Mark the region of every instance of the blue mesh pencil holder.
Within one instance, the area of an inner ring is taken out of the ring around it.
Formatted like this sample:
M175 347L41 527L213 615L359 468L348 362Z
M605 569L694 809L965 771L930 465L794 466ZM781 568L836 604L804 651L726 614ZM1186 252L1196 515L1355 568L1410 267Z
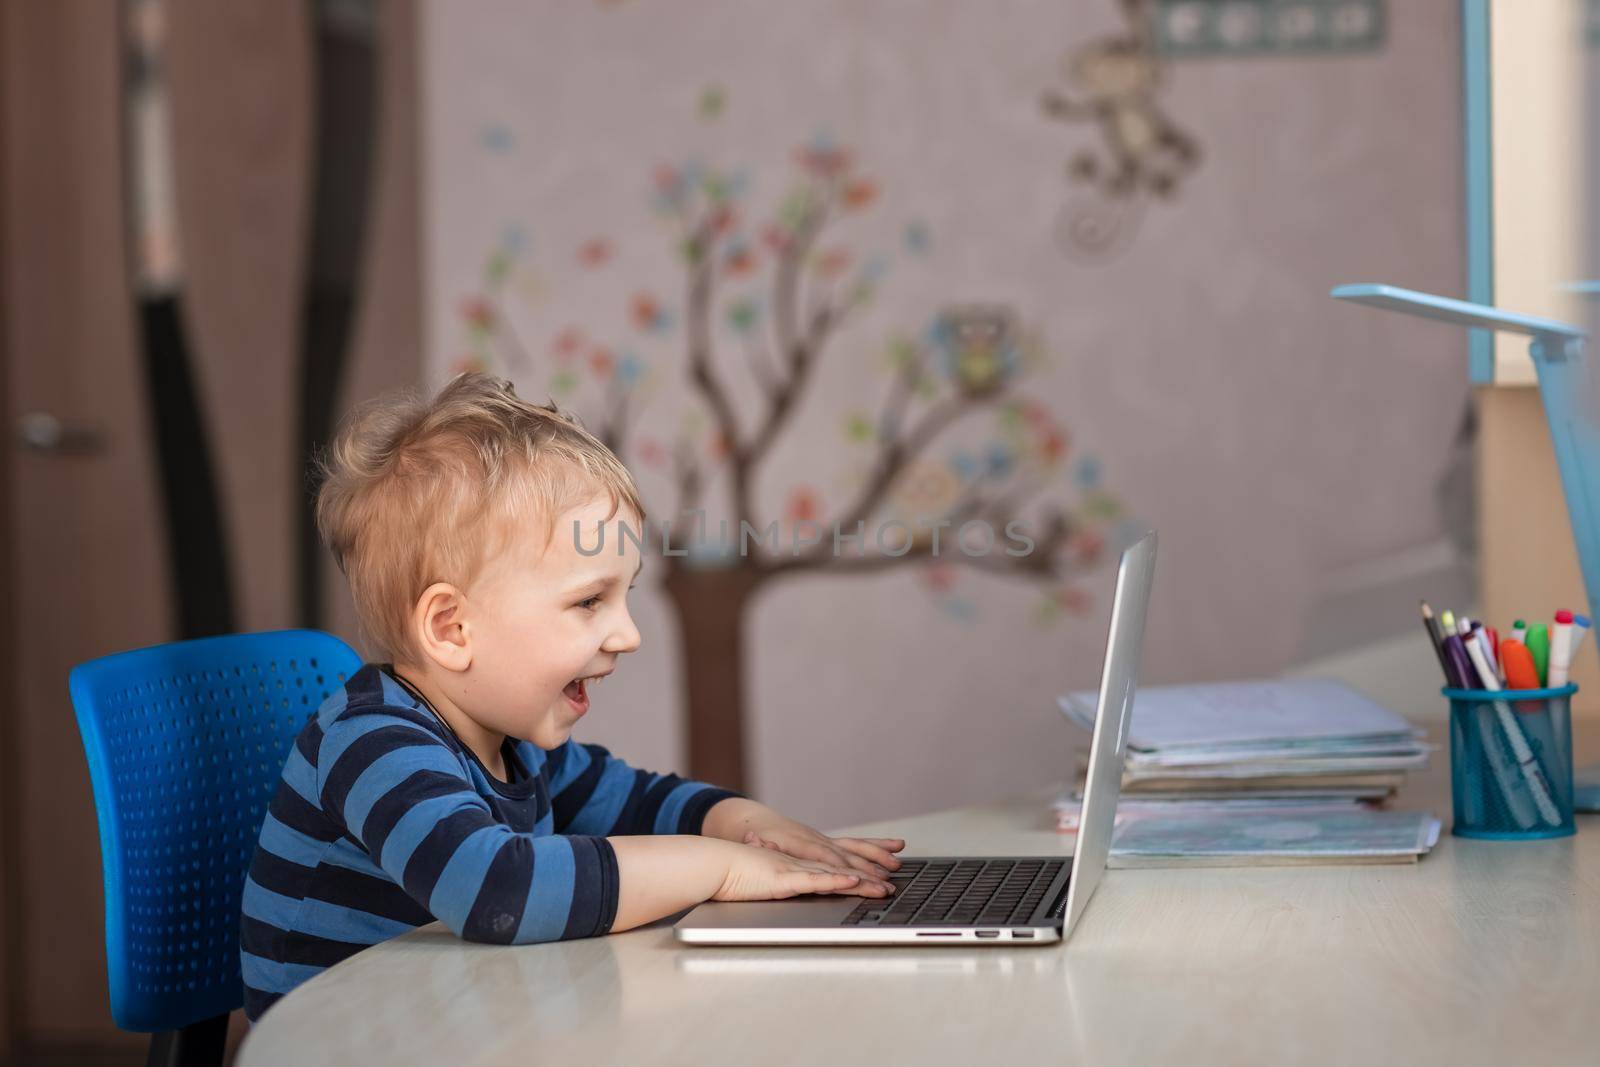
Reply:
M1450 704L1450 740L1454 834L1462 837L1511 840L1561 837L1575 834L1570 700L1576 685L1553 688L1499 691L1442 689Z

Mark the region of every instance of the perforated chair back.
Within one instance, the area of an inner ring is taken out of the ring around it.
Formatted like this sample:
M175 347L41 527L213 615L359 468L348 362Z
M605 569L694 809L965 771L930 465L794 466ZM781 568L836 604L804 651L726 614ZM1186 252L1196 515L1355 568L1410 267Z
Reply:
M239 950L240 900L248 864L292 741L321 703L361 666L358 654L337 638L317 631L294 630L198 639L115 654L81 664L70 671L70 691L87 757L98 820L105 888L107 959L113 1017L120 1028L135 1031L174 1031L243 1005Z

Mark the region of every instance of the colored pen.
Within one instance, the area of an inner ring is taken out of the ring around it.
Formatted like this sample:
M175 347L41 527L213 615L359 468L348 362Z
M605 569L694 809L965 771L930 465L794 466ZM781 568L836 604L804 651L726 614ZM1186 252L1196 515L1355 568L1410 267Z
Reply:
M1575 662L1578 650L1592 627L1591 620L1584 615L1574 614L1574 628L1571 651L1571 657Z
M1459 678L1455 677L1450 663L1446 656L1443 646L1443 636L1440 630L1439 624L1426 600L1421 600L1420 609L1429 638L1437 657L1447 685L1458 689L1461 685Z
M1521 643L1525 643L1527 628L1525 621L1521 619L1515 619L1510 636Z
M1440 614L1440 621L1442 632L1446 635L1452 634L1457 632L1454 615L1450 610L1446 609Z
M1510 743L1512 755L1528 785L1540 814L1548 825L1557 826L1561 825L1561 815L1553 800L1551 790L1542 768L1534 756L1511 710L1504 700L1495 700L1492 705L1501 727ZM1467 651L1479 673L1485 689L1498 692L1502 688L1483 658L1482 648L1471 642L1467 642Z
M1571 643L1573 627L1573 613L1567 610L1558 610L1555 615L1555 621L1550 633L1550 645L1548 675L1548 687L1558 688L1566 685L1571 661Z
M1530 626L1524 642L1533 656L1541 687L1545 686L1548 675L1550 644L1547 627L1541 623L1535 623Z
M1453 675L1452 684L1463 689L1483 688L1478 680L1470 658L1467 654L1463 639L1459 634L1451 634L1443 640L1443 647L1450 670Z
M1474 620L1471 624L1471 628L1468 634L1468 639L1476 643L1483 652L1487 667L1497 680L1501 677L1499 664L1487 629L1478 621Z

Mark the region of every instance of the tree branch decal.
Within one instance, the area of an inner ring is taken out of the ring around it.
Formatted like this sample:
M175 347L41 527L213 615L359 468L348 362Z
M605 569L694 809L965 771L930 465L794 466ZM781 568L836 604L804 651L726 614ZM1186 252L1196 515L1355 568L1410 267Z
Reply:
M1089 600L1077 581L1103 558L1107 528L1123 516L1117 498L1102 487L1093 457L1081 457L1068 475L1068 433L1022 383L1046 358L1045 347L1005 305L950 303L919 331L893 335L883 353L887 378L875 413L847 412L844 431L862 467L840 504L829 510L815 488L794 486L781 520L757 515L766 459L792 429L832 345L872 300L891 265L885 253L861 257L836 235L881 200L877 182L859 171L852 152L822 136L795 151L793 181L770 217L752 216L748 174L692 162L656 168L652 184L655 213L667 223L683 270L681 315L647 290L633 293L628 318L644 344L678 348L693 400L670 444L635 430L662 371L625 345L607 344L574 325L549 330L548 388L568 406L594 416L598 435L627 461L662 473L675 495L673 518L705 521L707 489L726 493L718 515L733 537L684 549L682 532L644 531L684 630L691 774L745 789L742 643L744 607L768 583L805 574L866 575L903 567L922 568L929 588L952 604L955 567L1017 580L1040 589L1048 615L1086 610ZM468 348L460 363L526 380L536 372L540 330L519 330L512 320L522 305L538 307L542 278L528 261L526 239L509 232L488 258L482 290L462 305ZM578 250L581 270L607 270L613 246L597 237ZM910 221L901 236L906 258L927 255L927 228ZM1082 497L1075 506L1035 500L1070 476ZM757 402L741 405L732 375L742 366L756 388ZM974 552L963 538L977 528L991 543ZM968 440L986 421L997 433L981 445ZM791 550L765 542L787 525ZM848 537L855 552L837 549Z

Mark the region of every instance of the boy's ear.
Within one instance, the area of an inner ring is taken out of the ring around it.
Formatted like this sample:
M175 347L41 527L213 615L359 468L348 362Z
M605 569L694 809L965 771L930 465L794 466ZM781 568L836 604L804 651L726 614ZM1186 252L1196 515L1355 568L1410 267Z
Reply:
M450 583L439 582L428 587L419 598L413 613L413 625L420 649L427 658L447 670L461 672L471 666L472 656L466 618L464 594Z

